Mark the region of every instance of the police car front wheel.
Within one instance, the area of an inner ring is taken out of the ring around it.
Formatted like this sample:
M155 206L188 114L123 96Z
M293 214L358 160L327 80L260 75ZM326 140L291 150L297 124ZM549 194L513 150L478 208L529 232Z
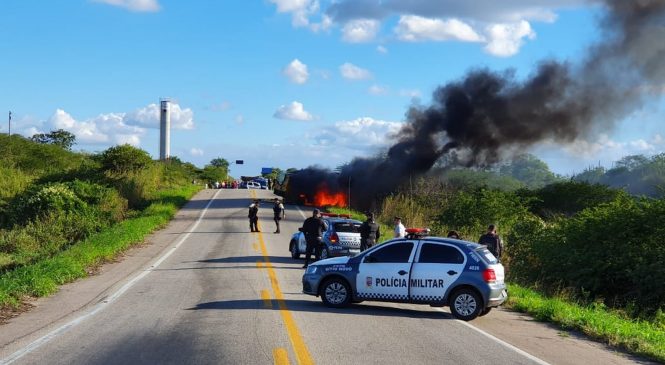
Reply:
M351 299L351 294L349 285L342 279L336 278L331 278L324 283L321 288L321 297L324 304L331 307L345 307L350 303Z
M294 259L299 259L300 257L300 253L298 249L298 243L294 240L293 239L290 243L290 247L291 257Z
M457 318L466 321L474 320L481 312L483 310L482 303L478 294L473 290L465 288L456 291L451 298L450 303L450 309L452 314Z

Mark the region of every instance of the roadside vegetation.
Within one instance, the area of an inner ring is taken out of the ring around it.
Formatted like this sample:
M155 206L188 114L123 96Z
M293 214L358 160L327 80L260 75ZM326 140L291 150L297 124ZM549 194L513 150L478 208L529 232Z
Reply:
M530 313L540 320L553 322L565 329L579 331L608 344L661 361L665 361L665 279L665 244L662 239L665 235L665 154L652 157L629 156L616 163L613 169L601 171L599 180L589 182L590 171L600 172L594 168L566 179L551 173L545 164L529 155L503 166L483 170L465 169L437 171L424 178L413 181L394 194L378 199L375 205L383 229L391 235L393 216L400 216L407 227L430 227L433 235L445 236L449 230L457 230L465 240L477 241L489 224L496 224L505 244L503 262L510 287L508 306L513 309ZM612 177L621 177L624 189L613 188ZM356 212L353 217L364 221L364 215ZM637 172L631 180L625 171ZM334 209L344 214L348 209ZM392 237L384 234L382 240Z
M62 284L86 276L102 263L112 259L132 245L142 242L147 235L166 224L185 203L211 178L228 179L228 164L223 165L223 159L216 159L222 166L208 165L204 171L173 156L168 162L153 161L147 152L129 145L119 145L95 154L70 152L75 137L66 131L55 131L50 133L36 135L29 139L18 136L0 135L0 309L17 308L26 298L51 294Z

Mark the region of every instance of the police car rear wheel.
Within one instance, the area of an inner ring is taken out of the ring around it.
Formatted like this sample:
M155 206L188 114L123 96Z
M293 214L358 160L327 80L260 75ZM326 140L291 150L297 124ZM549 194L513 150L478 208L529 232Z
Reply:
M457 318L466 321L474 320L481 312L481 307L482 307L480 299L477 293L470 289L460 289L453 294L450 306L451 313Z
M321 293L321 297L324 304L331 307L342 307L346 306L350 303L351 299L350 289L347 283L341 279L334 278L325 282L322 288Z
M294 259L298 259L300 258L300 254L298 248L297 242L293 240L290 243L290 247L291 257Z

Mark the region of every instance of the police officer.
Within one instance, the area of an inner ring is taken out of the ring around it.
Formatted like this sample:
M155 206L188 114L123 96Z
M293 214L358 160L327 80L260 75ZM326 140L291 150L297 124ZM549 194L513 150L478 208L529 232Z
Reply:
M380 229L378 223L375 222L374 214L370 212L371 213L367 213L367 220L361 225L360 229L361 241L361 245L360 250L363 251L367 249L372 247L378 240L380 236Z
M276 229L275 234L279 234L280 232L280 220L284 218L285 218L285 210L283 205L280 201L279 198L275 198L274 201L273 211L274 213L274 220L276 225Z
M315 260L320 260L320 248L323 231L325 230L325 226L320 217L320 211L314 208L312 216L306 219L303 224L303 233L304 233L307 245L306 244L305 263L303 268L307 268L309 263L311 254L315 253Z
M259 202L260 201L256 200L250 205L248 216L250 228L251 232L259 232L258 225L258 214Z
M499 260L500 260L503 250L503 243L499 235L497 234L495 225L492 224L488 226L487 233L483 234L479 239L479 244L486 245L489 251Z

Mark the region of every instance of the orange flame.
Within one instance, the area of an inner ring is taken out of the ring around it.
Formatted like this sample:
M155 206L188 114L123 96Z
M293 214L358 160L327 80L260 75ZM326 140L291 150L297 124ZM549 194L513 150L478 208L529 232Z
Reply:
M321 207L325 206L346 207L347 205L347 196L342 192L330 192L326 184L322 184L318 188L313 201L314 205Z

